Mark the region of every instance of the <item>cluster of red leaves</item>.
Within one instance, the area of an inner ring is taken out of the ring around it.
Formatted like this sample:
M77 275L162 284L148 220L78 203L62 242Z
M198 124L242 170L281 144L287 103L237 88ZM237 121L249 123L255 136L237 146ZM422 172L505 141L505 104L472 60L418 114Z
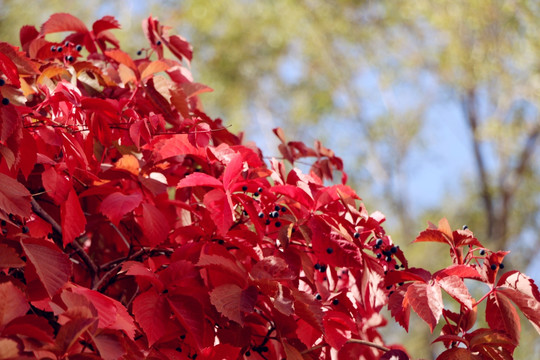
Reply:
M39 29L27 25L20 30L21 48L0 42L0 220L0 358L99 359L349 359L408 358L399 346L387 347L376 329L387 324L380 312L387 304L396 320L407 329L411 306L433 330L443 314L446 323L439 338L449 349L440 358L463 356L508 359L518 342L519 322L512 300L535 326L540 326L538 289L529 278L514 270L495 280L504 252L473 255L483 248L470 231L451 231L446 221L422 233L416 241L448 242L455 265L435 273L409 267L403 253L384 232L382 213L368 213L353 190L346 185L341 159L317 142L313 149L300 142L287 142L281 128L274 131L281 141L280 152L291 164L304 157L315 158L309 175L274 159L267 165L256 145L242 145L242 137L229 132L219 119L212 119L204 113L197 95L212 89L194 82L188 67L193 57L190 44L150 17L142 25L150 45L133 57L121 50L111 30L120 27L115 19L107 16L95 22L91 30L70 14L55 14ZM489 328L470 331L476 320L476 302L470 295L462 279L476 279L492 286L487 296ZM460 314L444 309L440 287L460 303ZM69 32L63 42L48 42L47 33ZM337 170L342 173L342 185L324 186ZM177 59L165 58L167 52Z

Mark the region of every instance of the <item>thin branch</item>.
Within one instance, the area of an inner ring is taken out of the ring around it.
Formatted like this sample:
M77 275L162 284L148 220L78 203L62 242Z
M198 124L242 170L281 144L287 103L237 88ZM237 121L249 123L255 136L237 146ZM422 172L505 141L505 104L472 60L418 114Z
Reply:
M388 352L392 349L386 347L369 341L358 339L350 339L346 341L348 342L346 343L355 343L364 345L375 348L384 352ZM319 344L309 349L302 351L301 354L306 354L310 352L314 351L326 346L330 346L327 344Z
M63 248L62 240L62 228L51 215L46 212L32 196L31 201L32 209L37 215L50 224L55 232L60 235L60 241L56 240L55 239L55 243L61 248ZM71 243L71 245L75 251L90 270L94 276L98 273L98 269L96 265L93 261L84 250L76 240Z
M463 104L466 118L471 131L471 137L476 164L481 188L482 198L488 221L487 228L487 236L490 237L493 235L493 231L495 220L493 201L490 189L488 177L485 162L480 148L480 144L478 134L478 116L476 106L476 94L474 89L469 89L463 100Z

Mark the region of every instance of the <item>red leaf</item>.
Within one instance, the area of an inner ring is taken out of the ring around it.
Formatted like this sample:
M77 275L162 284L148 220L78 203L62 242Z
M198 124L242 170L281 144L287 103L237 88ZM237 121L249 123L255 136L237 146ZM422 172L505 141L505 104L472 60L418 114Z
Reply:
M146 66L142 72L140 77L144 80L146 78L160 72L167 70L171 67L169 64L164 61L160 60L156 60L156 61L151 62Z
M481 278L481 276L476 269L470 266L466 265L452 265L448 267L437 272L433 274L433 278L437 279L441 279L448 276L457 276L461 278L468 278L477 279Z
M95 36L98 36L100 32L111 29L118 29L121 27L117 20L114 17L110 16L104 16L104 17L94 22L92 26L92 29Z
M468 309L472 309L473 305L473 300L466 286L463 281L460 277L454 275L450 275L438 280L439 285L451 296L463 305L467 307Z
M520 291L511 289L500 289L496 291L503 294L514 302L525 316L531 323L538 333L540 334L540 302L537 300L527 295Z
M11 213L23 218L27 218L31 215L30 193L23 185L16 180L0 172L0 209L7 214Z
M123 358L126 352L123 345L124 342L119 333L103 331L92 337L92 339L96 346L102 359L105 360L117 360Z
M204 173L198 172L194 172L179 181L177 188L192 187L198 186L219 187L223 186L222 182L212 176Z
M430 281L432 276L428 271L420 268L410 268L400 271L391 271L386 274L385 279L385 285L388 286L392 285L396 283L408 281L418 281L426 283Z
M86 219L80 204L77 194L73 188L71 188L66 201L61 204L61 222L63 241L64 246L72 242L85 231Z
M355 324L351 318L340 312L331 310L326 312L323 319L323 323L325 331L325 338L330 346L336 349L341 349L346 342L351 338L352 330L355 329Z
M15 250L11 247L9 247L5 244L0 244L0 268L13 268L22 267L26 264L21 259Z
M220 313L229 319L243 325L243 313L252 313L257 297L257 289L251 286L246 289L241 288L235 284L224 284L213 289L210 293L210 301Z
M143 329L148 339L149 346L151 346L164 336L169 333L170 325L170 310L166 298L157 293L155 289L151 287L151 289L137 296L137 297L133 302L133 312L135 319Z
M206 360L235 360L239 358L241 348L232 346L232 345L222 343L211 347L204 348L201 352L200 356L197 357L197 359Z
M17 335L20 337L21 335L46 343L52 343L54 335L53 330L46 318L32 314L19 317L13 320L3 329L2 334L4 336Z
M25 315L30 307L24 293L11 282L8 281L0 284L0 329L12 320L24 315Z
M39 278L46 290L49 297L53 297L64 285L69 279L71 275L71 262L66 254L60 251L56 245L51 242L44 240L27 238L21 240L21 244L28 259L34 267Z
M502 293L496 291L490 294L487 300L486 311L486 320L491 329L502 331L508 335L514 342L518 343L521 328L520 323L519 316L515 308L507 297Z
M215 189L204 195L203 202L210 213L210 215L216 226L220 234L224 236L228 231L234 222L234 217L230 200L223 190L219 189Z
M96 291L83 287L79 287L73 286L72 290L74 293L82 295L92 303L98 312L99 321L98 328L104 328L115 329L124 331L129 338L133 339L135 333L135 327L133 323L133 320L123 305L118 301Z
M192 59L192 47L189 42L180 36L176 35L171 35L167 43L168 46L171 51L178 59L182 60L183 56L189 63Z
M399 287L389 298L388 303L388 307L392 316L407 332L408 330L410 314L410 305L406 297L406 290L411 284L406 284Z
M427 229L427 230L422 231L419 235L413 242L439 242L447 244L450 244L450 240L441 232L438 230L431 229Z
M66 201L67 198L71 189L71 183L63 172L63 171L58 172L55 167L50 167L42 172L42 182L48 196L50 196L56 204L61 204Z
M2 145L6 145L11 150L14 152L18 151L17 147L14 147L8 143L5 143L9 140L13 140L14 137L18 137L19 132L17 131L21 128L22 123L16 110L13 106L2 106L0 109L1 131L0 140ZM7 164L11 167L13 165Z
M435 359L438 360L454 360L458 359L463 360L481 360L485 359L482 356L473 354L470 350L462 348L459 348L455 347L457 348L452 348L443 352Z
M313 204L313 199L305 191L300 188L296 186L290 185L274 185L271 189L274 193L284 195L292 199L297 201L303 205L307 208L311 208Z
M536 301L540 301L540 294L539 290L537 286L534 282L534 280L518 271L511 271L506 273L500 278L498 282L498 286L510 288L518 291L536 300Z
M251 276L255 279L284 280L293 280L296 276L284 259L274 256L269 256L264 258L258 262L254 265L251 271Z
M79 339L88 329L89 327L93 325L96 319L92 318L77 318L68 322L61 327L57 335L56 339L56 343L57 347L61 350L61 353L66 353Z
M191 82L186 82L181 84L181 88L182 88L185 94L186 98L190 98L190 97L198 95L202 93L209 92L213 92L213 89L203 84Z
M381 356L379 360L409 360L409 358L407 354L403 351L398 349L392 349Z
M138 73L138 69L135 63L132 58L128 54L123 51L119 49L113 49L111 50L107 50L104 52L107 56L111 58L120 64L122 64L128 67L133 70L137 75Z
M66 13L55 13L42 25L41 30L42 35L51 33L69 31L73 31L82 33L89 32L85 25L81 20L70 14Z
M157 246L166 240L168 236L170 228L167 219L159 209L152 205L147 203L142 203L142 216L136 218L142 229L143 233L152 246Z
M17 68L15 64L9 57L2 53L0 53L0 72L2 72L13 85L17 87L21 87L20 86L19 76Z
M226 166L223 176L223 185L225 189L230 190L234 182L240 175L242 171L243 165L243 160L241 154L237 154L231 158L230 162Z
M184 327L193 337L199 349L204 348L205 330L205 318L201 304L195 299L189 296L177 295L168 297L168 302L176 317Z
M406 299L410 304L414 310L422 320L423 319L429 326L432 333L437 324L442 313L443 303L439 285L435 283L430 285L431 284L419 283L417 282L410 285L407 289Z
M139 206L142 200L142 195L139 191L132 194L127 195L120 192L115 192L108 195L103 201L100 206L101 213L108 217L111 222L117 226L124 215L132 211Z

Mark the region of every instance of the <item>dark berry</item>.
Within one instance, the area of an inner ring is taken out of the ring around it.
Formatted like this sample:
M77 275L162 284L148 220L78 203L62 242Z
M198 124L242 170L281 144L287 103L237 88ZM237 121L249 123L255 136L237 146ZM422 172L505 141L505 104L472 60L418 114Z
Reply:
M283 206L282 206L280 210L282 211L280 212L286 212L287 210L287 208Z
M82 49L82 45L78 44L75 49L76 49L76 51L80 52Z
M339 303L339 299L333 299L332 304L334 305L338 305Z
M320 270L318 270L322 273L325 273L326 271L326 265L321 265Z
M187 335L184 334L180 335L180 339L184 340L186 336Z
M193 354L192 357L193 360L195 360L196 359L198 355L197 354Z
M140 56L142 55L142 50L138 50L140 51L137 51L137 55Z
M504 268L504 264L502 262L500 265L499 263L499 268L502 269Z
M393 294L394 292L395 291L390 291L389 294L389 296Z
M253 195L255 196L253 197L258 197L259 196L259 192L255 192Z
M389 290L393 287L391 286L387 286L386 289Z
M168 289L164 289L162 292L163 294L167 294L168 293Z
M321 300L322 298L323 297L319 294L316 294L315 298L318 300Z
M271 218L277 218L279 215L280 214L276 211L271 212L269 215Z
M10 102L8 98L3 98L2 100L2 104L4 105L8 105Z
M1 220L0 223L1 226L6 226L7 224L8 223L4 220Z
M269 225L270 224L270 220L268 218L265 222L266 225Z
M405 284L403 283L405 282L399 282L398 285L400 285L400 286Z
M403 264L400 265L401 268L405 268L405 265Z
M50 50L52 51L50 52L56 52L56 47L55 46L51 46Z
M497 266L496 264L493 264L490 266L491 270L496 270Z
M333 249L330 247L326 249L326 251L328 254L332 254L333 253Z
M275 205L275 208L274 208L276 212L279 211L280 211L280 206L279 205Z
M252 354L251 353L249 350L245 352L245 356L248 357Z
M391 256L387 256L386 259L387 262L391 262L392 261L392 257Z
M356 232L354 233L354 237L358 239L360 237L360 233Z
M373 249L378 250L380 247L377 245L376 244L373 248Z
M160 46L161 45L161 41L159 39L156 43L157 46Z
M242 188L242 192L243 190L244 192L248 190L248 187L247 186L243 186Z
M321 266L320 264L316 263L314 266L314 267L316 270L320 270Z
M281 222L277 221L276 221L275 225L276 227L280 227L281 226Z
M376 245L380 247L383 243L383 240L379 238L378 240L377 238Z
M264 213L262 212L261 211L258 215L259 218L264 218Z
M68 56L65 56L65 60L68 62L72 62L74 61L74 57L70 55L66 55Z
M377 253L376 255L379 260L382 256L382 254L381 253Z
M66 46L66 48L72 44L68 41L66 41L64 45L65 48Z
M468 226L467 225L463 225L462 228L462 230L467 230L468 228Z
M23 226L21 230L23 231L21 232L25 234L29 232L29 228L27 226Z
M480 249L480 254L481 256L485 255L485 251L483 248L481 251Z
M181 347L177 347L175 350L178 352L182 352L182 351Z
M401 267L400 266L396 264L395 267L396 271L397 270Z
M218 244L223 245L224 244L224 240L223 239L219 239L218 242Z
M60 46L57 47L57 52L62 52L63 50L64 49Z
M5 84L5 80L4 79L0 79L0 86L3 86Z
M390 253L396 253L397 251L397 247L393 246L390 251L392 252Z
M263 192L263 188L261 187L259 187L258 190L259 193L262 193Z

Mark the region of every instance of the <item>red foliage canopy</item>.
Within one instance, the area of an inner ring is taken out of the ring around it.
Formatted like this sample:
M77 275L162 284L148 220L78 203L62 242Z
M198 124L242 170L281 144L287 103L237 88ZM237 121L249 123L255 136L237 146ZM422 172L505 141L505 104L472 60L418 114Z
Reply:
M203 112L198 95L211 89L195 82L188 68L193 56L190 44L180 36L167 34L167 28L150 16L142 25L150 45L133 57L121 50L111 30L120 28L116 20L108 15L89 27L70 14L55 14L37 30L33 25L20 29L21 48L0 42L0 220L0 354L2 358L102 359L347 359L408 358L401 346L387 346L376 329L387 322L379 313L387 305L396 321L407 330L411 306L433 331L443 316L445 323L438 338L448 348L439 358L510 358L519 341L518 307L538 330L540 323L540 295L534 281L515 270L496 279L506 252L490 252L467 230L452 231L446 219L422 232L416 240L448 243L454 265L432 274L426 270L409 267L404 254L383 229L384 216L377 212L369 214L356 194L347 184L341 160L317 141L312 149L301 142L287 141L281 128L273 130L281 141L279 150L292 167L275 158L266 164L258 147L242 143L242 135L229 132L220 119L212 119ZM474 300L463 281L466 277L488 284L491 289L481 300ZM487 328L471 330L476 321L476 305L487 298ZM441 288L460 304L459 314L444 308ZM314 158L309 175L293 167L300 158ZM47 33L70 32L63 42L50 42ZM325 186L340 171L342 184Z

